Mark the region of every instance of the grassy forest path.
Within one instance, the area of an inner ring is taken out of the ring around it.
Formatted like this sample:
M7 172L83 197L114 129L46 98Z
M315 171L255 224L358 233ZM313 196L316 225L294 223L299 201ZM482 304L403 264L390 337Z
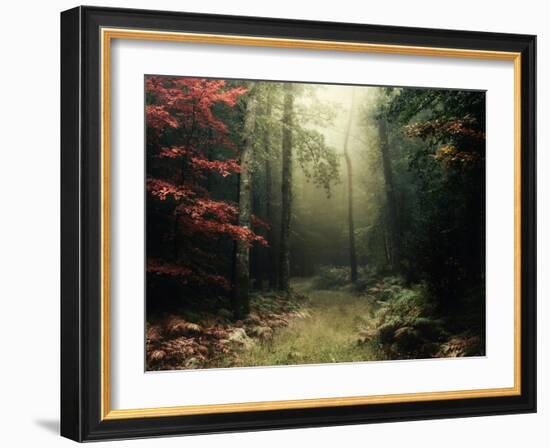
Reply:
M298 293L308 296L310 300L309 310L309 316L299 319L293 319L288 326L278 329L271 340L256 345L242 354L239 365L246 366L290 365L295 364L368 361L375 358L374 354L369 352L368 346L357 344L359 328L369 317L372 305L364 298L344 289L330 290L319 290L313 288L311 279L299 278L292 280L292 288Z

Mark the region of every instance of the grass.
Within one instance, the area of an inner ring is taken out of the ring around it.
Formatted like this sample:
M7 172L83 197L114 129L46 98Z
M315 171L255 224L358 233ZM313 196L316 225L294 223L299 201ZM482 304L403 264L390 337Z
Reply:
M475 329L456 333L449 332L445 320L434 317L425 288L420 285L406 288L399 276L371 277L367 288L346 283L342 286L333 286L333 279L327 284L319 285L318 279L292 279L293 294L283 295L279 292L255 292L251 297L251 312L245 320L234 322L230 310L224 309L202 316L188 312L181 315L169 316L148 324L147 333L148 370L293 365L367 361L479 355L484 353L483 339ZM340 279L339 270L331 269L336 279Z
M364 317L370 315L371 307L369 301L365 298L344 290L321 290L313 289L311 280L299 279L293 282L293 289L299 293L309 295L311 302L310 316L302 319L295 319L286 327L281 328L276 331L272 340L256 344L252 349L244 352L231 366L263 366L349 362L366 361L380 358L367 346L357 344L358 329L365 324Z

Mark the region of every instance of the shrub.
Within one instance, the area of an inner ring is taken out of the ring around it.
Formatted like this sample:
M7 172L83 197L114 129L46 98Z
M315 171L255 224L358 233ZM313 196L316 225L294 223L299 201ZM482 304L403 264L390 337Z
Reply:
M349 266L323 266L318 269L318 273L314 276L312 286L316 289L332 289L345 287L351 285L350 272ZM353 286L354 289L359 292L363 292L375 282L377 276L376 272L373 268L362 266L358 266L358 277L356 282Z
M312 286L317 289L332 289L345 286L350 283L350 269L346 267L334 266L323 266L319 268L317 275L313 279Z
M362 329L360 342L377 344L389 359L404 358L431 357L438 351L439 343L445 341L448 337L442 321L432 317L433 308L427 299L426 289L420 285L410 289L401 287L396 278L380 282L368 292L378 298L380 307L376 310L366 327Z

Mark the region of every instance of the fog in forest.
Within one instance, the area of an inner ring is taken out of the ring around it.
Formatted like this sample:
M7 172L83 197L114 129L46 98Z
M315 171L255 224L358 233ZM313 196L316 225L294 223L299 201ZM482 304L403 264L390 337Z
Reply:
M378 88L350 86L306 86L312 97L304 99L303 106L309 109L311 114L319 116L327 112L321 109L328 104L331 109L330 114L323 122L311 127L323 135L326 142L335 152L337 163L337 176L328 188L323 188L313 182L300 166L295 167L295 181L294 186L296 231L293 235L294 275L307 276L316 274L319 268L326 265L349 266L349 230L348 225L350 172L346 163L345 149L346 145L351 168L351 189L353 193L353 216L356 237L357 262L364 267L370 263L383 264L386 250L384 229L382 224L381 207L384 202L384 183L377 125L375 116L377 104L381 101Z
M149 370L276 365L484 355L485 345L485 93L475 91L359 86L153 76L146 77L147 171L147 366Z

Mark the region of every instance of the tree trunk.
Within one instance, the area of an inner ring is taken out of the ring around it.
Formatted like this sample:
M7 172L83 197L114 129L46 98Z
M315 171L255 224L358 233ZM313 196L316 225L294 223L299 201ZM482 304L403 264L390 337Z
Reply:
M354 223L353 200L353 176L351 159L349 153L349 139L351 131L352 120L354 111L354 102L355 96L352 90L352 95L349 115L345 137L344 144L344 154L347 170L347 185L348 207L348 228L349 246L350 268L350 279L353 284L357 281L357 261L355 240Z
M267 96L266 113L266 117L267 125L264 134L265 164L265 192L266 196L265 207L265 215L266 221L269 225L266 234L266 238L270 247L264 248L265 260L265 266L267 270L268 284L269 289L275 289L277 286L277 261L275 247L275 235L273 222L272 191L272 171L271 136L269 126L271 121L272 109L272 94Z
M245 114L243 147L240 156L239 200L238 225L249 228L251 227L251 190L252 182L251 171L253 159L254 132L255 126L257 100L255 96L255 88L254 83L249 83L249 95ZM250 248L248 244L242 241L236 241L235 248L233 302L233 310L236 319L240 319L247 315L249 311L250 254Z
M253 289L261 290L264 282L264 276L266 271L265 264L265 252L266 248L259 244L254 244L250 250L250 274L254 281L250 283ZM261 190L260 186L253 181L252 186L252 206L251 213L258 217L264 217L264 207L262 199L259 195ZM266 232L261 226L256 230L256 234L265 238L266 238Z
M284 83L284 107L282 121L282 183L281 230L279 262L279 289L289 292L290 288L290 236L292 196L292 135L293 113L293 103L294 99L293 86L291 83Z
M385 117L378 118L378 126L380 146L380 150L382 162L386 196L386 202L387 212L386 214L387 226L389 230L388 235L389 259L391 268L394 269L398 258L400 238L399 231L398 220L392 169L391 165L390 150L388 142L387 129L387 123Z

